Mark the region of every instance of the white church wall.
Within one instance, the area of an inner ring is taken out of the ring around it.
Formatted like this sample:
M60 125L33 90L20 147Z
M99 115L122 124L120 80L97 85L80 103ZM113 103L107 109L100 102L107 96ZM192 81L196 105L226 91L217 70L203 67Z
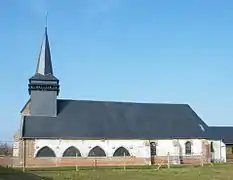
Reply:
M105 152L107 157L112 157L114 153L119 147L123 147L127 149L131 156L148 158L150 155L150 146L145 143L149 144L149 141L141 140L53 140L39 139L35 141L35 152L34 156L36 156L37 152L42 148L46 146L50 147L55 153L57 157L62 157L65 150L71 146L76 147L80 152L82 157L87 157L90 150L97 146L101 147ZM182 155L180 156L185 156L185 143L189 140L192 144L192 155L202 155L202 141L204 140L198 139L179 139L181 140L176 140L178 144L178 147L175 147L174 140L155 140L157 145L156 148L157 156L167 156L168 152L172 155L177 156Z
M201 155L202 151L202 140L200 139L178 139L174 140L157 140L157 156L167 156L169 152L171 156L179 156L179 155L183 156L187 155L185 153L185 144L188 140L189 141L192 143L192 155ZM174 142L175 140L177 144L177 148L174 144Z
M114 153L119 147L123 147L127 149L129 152L131 156L140 157L150 157L150 147L145 145L145 141L143 140L45 140L37 139L39 140L35 140L35 152L34 156L36 156L37 152L42 148L46 146L50 147L55 153L57 157L62 157L63 154L65 150L71 146L78 148L82 156L83 157L87 157L90 150L95 147L98 146L102 148L105 152L107 157L112 157Z
M227 154L226 144L224 144L221 140L221 143L219 143L221 148L221 154L220 152L221 156L221 160L224 162L227 162L227 158L226 154Z

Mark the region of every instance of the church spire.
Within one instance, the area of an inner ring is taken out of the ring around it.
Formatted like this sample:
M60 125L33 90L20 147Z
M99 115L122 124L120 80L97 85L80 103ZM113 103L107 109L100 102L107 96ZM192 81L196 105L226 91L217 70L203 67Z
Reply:
M57 97L59 93L60 89L59 81L53 74L52 62L51 57L49 42L48 38L47 27L45 27L45 33L43 41L41 47L37 64L36 72L34 76L32 76L29 80L28 89L30 96L31 101L30 110L30 114L34 116L48 116L52 117L57 116Z
M38 59L37 65L36 74L41 75L53 75L53 70L51 58L50 48L49 43L47 29L47 25L45 28L45 33L43 41L41 47Z

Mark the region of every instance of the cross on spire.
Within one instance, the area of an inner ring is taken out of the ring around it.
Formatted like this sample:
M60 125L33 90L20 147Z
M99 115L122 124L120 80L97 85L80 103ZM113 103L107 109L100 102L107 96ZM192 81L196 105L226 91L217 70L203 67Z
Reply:
M48 18L48 12L46 12L45 19L45 28L47 28L47 26L48 20L47 22Z

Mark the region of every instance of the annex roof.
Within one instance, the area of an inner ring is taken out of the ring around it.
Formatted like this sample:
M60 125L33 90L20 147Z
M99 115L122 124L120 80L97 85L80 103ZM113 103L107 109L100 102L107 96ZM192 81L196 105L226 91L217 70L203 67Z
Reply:
M233 127L231 126L211 126L209 127L213 137L217 139L222 139L225 144L233 144Z

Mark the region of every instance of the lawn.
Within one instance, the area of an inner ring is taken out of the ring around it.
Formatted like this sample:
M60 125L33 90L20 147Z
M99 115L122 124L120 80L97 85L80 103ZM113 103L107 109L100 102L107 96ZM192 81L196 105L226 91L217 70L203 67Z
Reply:
M159 180L175 180L173 179L182 180L233 180L233 164L219 164L211 166L209 165L202 167L171 167L170 169L164 168L159 169L161 170L156 170L150 167L145 167L129 168L125 170L117 168L103 168L91 169L93 168L80 169L76 173L75 168L63 168L39 169L33 169L29 170L25 173L21 172L20 170L7 168L0 168L0 180L43 180L64 180L68 179L73 180L126 180L150 180L154 179Z

